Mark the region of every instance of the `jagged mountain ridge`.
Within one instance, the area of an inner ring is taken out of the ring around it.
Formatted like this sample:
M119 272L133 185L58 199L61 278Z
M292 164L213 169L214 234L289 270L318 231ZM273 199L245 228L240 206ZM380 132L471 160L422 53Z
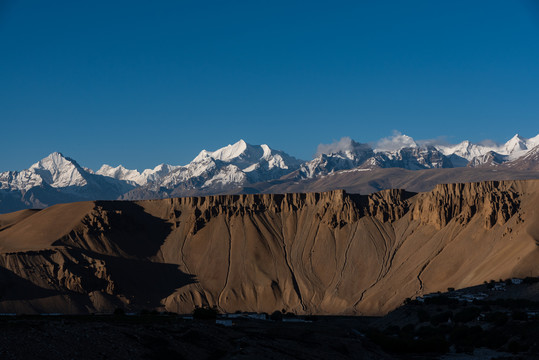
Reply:
M539 213L536 206L539 196L539 180L436 185L432 191L415 194L400 190L386 190L368 195L352 195L340 190L323 193L294 194L226 195L139 201L103 201L56 205L41 211L26 210L0 216L0 288L9 290L0 294L0 312L64 312L81 313L112 310L119 306L132 310L150 308L185 313L200 305L217 306L221 311L232 312L237 310L267 312L284 309L300 314L384 314L400 305L404 299L446 289L472 286L493 279L539 275Z
M194 160L185 166L163 164L142 171L126 169L122 166L113 167L105 164L97 172L80 166L73 160L55 152L23 172L0 172L0 212L4 212L33 207L42 208L53 204L72 201L121 198L129 200L201 195L252 192L254 188L264 192L271 191L282 192L289 186L299 182L304 188L295 191L306 191L311 183L329 175L340 174L353 170L364 171L360 176L369 177L375 169L401 168L410 170L441 169L464 167L518 170L524 172L537 169L533 157L527 157L526 165L514 165L530 153L537 152L539 137L526 139L516 135L503 145L489 146L473 144L467 141L451 146L420 145L407 135L398 135L398 147L381 145L377 148L348 139L340 148L329 149L316 155L314 159L304 162L266 145L251 145L242 140L215 151L202 150ZM528 178L527 174L515 174L507 178ZM326 190L340 187L337 182ZM474 180L487 180L498 177L486 177ZM275 181L283 185L275 188ZM375 191L387 187L377 187Z
M5 212L28 208L42 208L53 204L98 199L115 199L134 188L134 186L124 181L105 176L95 174L82 167L74 160L55 152L24 170L19 172L11 171L0 173L0 212Z
M114 167L105 164L95 173L97 174L113 178L118 180L125 181L135 186L141 186L153 181L159 180L178 168L180 167L166 164L161 164L152 169L146 169L141 173L136 170L131 170L127 169L121 165Z
M505 144L488 146L479 144L472 144L468 140L454 146L436 145L420 145L407 135L401 135L402 145L396 149L374 148L367 144L362 144L351 140L344 149L317 154L313 160L302 162L280 151L271 150L267 145L254 146L246 144L243 140L213 152L204 150L188 165L168 174L161 180L154 181L146 187L156 192L161 187L169 190L179 185L186 190L182 185L206 172L200 169L212 169L216 167L221 169L225 166L231 165L224 174L220 173L203 179L201 183L188 185L189 189L209 187L217 183L223 188L234 188L250 183L272 180L282 176L293 177L300 180L356 168L368 169L397 167L412 170L472 166L497 165L517 159L539 144L539 135L533 138L525 139L517 134ZM275 158L285 158L266 162L279 164L280 172L267 173L254 172L253 169L259 169L263 163L260 159L264 159L268 156L260 156L272 151L276 153ZM256 148L262 148L257 156L252 155ZM215 166L216 161L224 161L223 165ZM498 160L494 162L489 160L494 156ZM187 172L182 168L193 169ZM170 196L178 193L169 192Z

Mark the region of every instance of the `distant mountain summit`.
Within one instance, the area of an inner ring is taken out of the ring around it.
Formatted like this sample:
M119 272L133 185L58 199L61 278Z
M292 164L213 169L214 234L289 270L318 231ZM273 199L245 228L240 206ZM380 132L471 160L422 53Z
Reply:
M539 145L538 145L528 151L522 156L514 160L507 163L507 167L516 170L539 170Z
M173 166L165 164L161 164L152 169L147 169L140 173L136 170L131 170L127 169L121 165L114 167L104 164L95 174L111 177L118 180L122 180L132 184L141 186L153 181L155 181L162 178L179 167L180 166Z
M59 153L55 152L44 158L27 169L19 172L11 171L0 173L0 212L6 212L29 208L42 208L54 204L59 203L99 199L110 200L115 199L135 187L127 182L108 177L95 174L83 168L74 160Z
M0 173L0 180L2 183L2 189L6 189L26 191L37 186L47 185L54 188L71 187L82 187L89 184L83 175L87 172L79 166L75 161L62 155L61 153L55 152L29 167L29 169L19 172L11 171Z
M230 144L215 151L202 150L188 165L175 167L172 171L124 195L122 199L132 199L189 195L200 192L209 194L238 189L247 184L277 179L299 168L301 161L281 151L271 149L268 145L248 145L243 139L234 144Z
M528 139L517 134L503 144L476 144L466 141L453 145L440 145L417 142L410 136L400 134L390 140L386 139L373 146L357 142L349 138L344 138L337 144L322 146L311 161L299 160L279 150L275 150L266 145L251 145L242 140L213 151L203 150L187 165L175 165L163 164L141 171L126 168L120 165L114 167L106 164L96 171L82 167L76 161L57 152L53 153L22 171L9 171L0 173L0 213L27 208L41 208L57 203L87 200L126 199L145 199L214 194L254 192L272 188L276 191L286 191L288 185L295 184L301 189L301 184L331 175L355 171L362 172L363 176L378 169L396 168L414 170L461 168L472 168L529 171L539 170L538 157L539 135ZM386 187L378 184L374 187L379 190ZM332 188L340 186L336 182ZM331 181L327 186L331 188Z
M198 156L188 165L202 165L207 163L215 165L218 169L229 166L234 167L234 171L238 171L245 174L245 179L251 182L256 181L261 181L278 178L285 174L298 168L302 161L295 158L281 151L271 149L267 144L257 145L253 145L247 144L243 139L233 144L212 152L202 150Z
M350 139L344 143L342 148L329 150L327 153L319 153L313 160L303 163L300 167L298 174L300 178L311 178L322 175L326 175L335 171L351 169L360 166L375 155L373 149L367 144L358 143Z
M525 153L539 144L539 135L529 139L524 138L517 134L504 144L499 145L493 144L486 145L482 144L474 144L468 141L464 141L457 145L445 146L436 146L440 151L451 159L455 167L464 166L478 166L486 164L489 165L498 165L502 163L516 159L526 154Z
M342 170L388 168L401 168L411 170L417 170L443 168L497 166L517 159L523 156L531 149L539 144L539 135L533 138L527 139L522 137L517 134L506 143L501 145L490 145L474 144L469 141L464 141L455 145L420 145L412 138L406 135L399 135L396 142L385 142L374 148L367 144L358 143L350 139L342 144L340 149L330 149L323 153L318 154L314 159L301 165L296 177L307 179L334 173Z

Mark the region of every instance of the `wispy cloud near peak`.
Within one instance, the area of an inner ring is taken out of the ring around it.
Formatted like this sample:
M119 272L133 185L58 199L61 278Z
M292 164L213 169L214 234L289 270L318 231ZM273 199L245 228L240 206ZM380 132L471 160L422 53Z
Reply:
M359 143L355 141L349 137L342 137L341 139L332 143L328 144L319 144L317 149L316 156L323 154L329 154L349 151L354 152L362 151L370 149L370 146L367 144Z
M414 139L400 132L395 130L392 136L386 137L381 139L377 142L375 146L376 150L381 151L393 151L398 150L402 148L409 147L417 147L418 145L414 140Z

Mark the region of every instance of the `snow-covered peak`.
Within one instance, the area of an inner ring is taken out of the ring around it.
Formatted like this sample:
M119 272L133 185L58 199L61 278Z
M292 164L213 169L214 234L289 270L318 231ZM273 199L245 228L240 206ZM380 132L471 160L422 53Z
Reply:
M415 148L419 147L419 146L412 137L403 134L399 136L400 144L401 142L400 147L403 148Z
M119 180L123 180L133 182L138 184L139 179L141 174L136 170L131 170L127 169L121 165L114 167L104 164L95 174L111 177Z
M197 162L203 159L208 157L213 159L218 160L225 162L231 162L232 160L244 155L247 149L252 146L247 144L244 140L240 140L234 144L230 144L213 152L205 150L202 150L199 154L192 162Z
M101 175L105 175L110 176L109 174L117 174L136 173L138 176L139 172L136 170L130 170L125 168L124 166L120 165L116 167L113 167L107 164L105 164L101 166L101 167L96 173Z
M182 166L178 166L166 164L162 164L158 165L152 169L146 169L142 172L141 176L144 178L148 179L148 181L154 181L156 178L161 177L181 167Z
M392 136L388 137L382 139L378 141L374 150L376 152L388 152L397 151L404 148L418 148L419 144L415 142L413 138L407 135L399 133L396 133Z
M479 144L474 144L467 140L455 145L437 145L436 148L442 152L446 156L453 157L457 157L471 161L473 160L473 164L482 164L483 159L490 159L490 157L494 156L500 161L508 161L516 159L524 155L531 149L539 144L539 135L529 139L524 138L518 134L516 134L504 144L487 143ZM496 153L501 156L496 157Z
M507 155L518 154L519 154L527 150L528 150L527 144L526 143L528 139L523 138L517 134L516 135L504 144L502 152Z
M319 145L316 157L312 160L301 165L299 173L301 177L308 178L312 178L319 175L325 175L330 174L336 171L352 169L359 166L369 158L374 157L374 150L367 144L359 143L348 137L344 137L338 141L331 144L323 144Z
M188 166L199 166L195 164L207 163L209 161L218 161L231 164L236 166L243 171L249 172L255 169L264 169L269 170L275 168L282 169L297 168L301 162L281 151L271 149L268 145L264 144L260 145L251 145L242 140L234 144L230 144L215 151L202 150L199 154Z
M337 141L331 144L321 144L318 146L317 153L315 159L325 157L332 157L346 159L355 161L359 158L363 158L367 156L372 156L373 150L369 144L360 143L355 141L349 137L344 137Z
M465 140L458 144L454 145L437 145L436 148L446 156L456 155L469 161L476 157L481 156L491 151L497 150L496 147L474 144L467 140Z
M299 168L301 161L292 157L281 151L271 149L268 145L251 145L241 140L214 151L202 150L192 162L185 166L178 167L160 181L160 186L170 189L180 185L185 188L213 186L217 183L221 187L242 185L246 182L254 182L265 181L278 178ZM158 184L149 184L150 187L156 188Z
M86 172L73 160L64 156L58 152L54 152L31 166L27 171L37 174L48 184L53 187L60 187L83 186L87 184L87 182L83 174Z
M528 149L530 149L534 148L539 145L539 134L534 137L527 139L527 145Z
M263 158L267 160L271 157L272 153L272 151L268 145L264 144L260 145L261 149L262 147L263 153L262 159Z
M446 145L440 145L436 146L438 150L442 152L444 155L459 154L468 154L472 147L471 141L465 140L458 144Z
M74 160L67 158L59 152L54 152L29 167L29 170L36 169L44 170L55 171L62 168L73 166Z
M95 174L111 177L120 180L126 181L132 184L144 185L150 182L158 180L162 178L172 171L180 167L181 166L173 166L166 164L157 165L154 169L146 169L141 173L137 170L131 170L126 168L121 165L114 167L104 164Z

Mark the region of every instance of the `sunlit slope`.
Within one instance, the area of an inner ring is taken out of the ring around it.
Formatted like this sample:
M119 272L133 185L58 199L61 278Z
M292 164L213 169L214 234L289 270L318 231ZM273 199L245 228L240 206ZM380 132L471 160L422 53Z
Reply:
M17 216L7 214L0 217L0 224L10 222L10 227L0 227L0 264L3 268L0 279L6 290L0 298L0 311L77 312L107 311L119 306L135 309L156 308L188 313L197 305L214 305L227 312L239 310L268 312L284 309L298 313L333 314L383 314L400 305L405 298L431 292L474 285L487 280L512 277L539 276L539 215L536 210L539 199L539 180L438 185L430 192L415 194L397 190L387 190L367 196L351 195L341 191L301 194L227 195L132 202L124 201L93 202L59 205L9 221Z

